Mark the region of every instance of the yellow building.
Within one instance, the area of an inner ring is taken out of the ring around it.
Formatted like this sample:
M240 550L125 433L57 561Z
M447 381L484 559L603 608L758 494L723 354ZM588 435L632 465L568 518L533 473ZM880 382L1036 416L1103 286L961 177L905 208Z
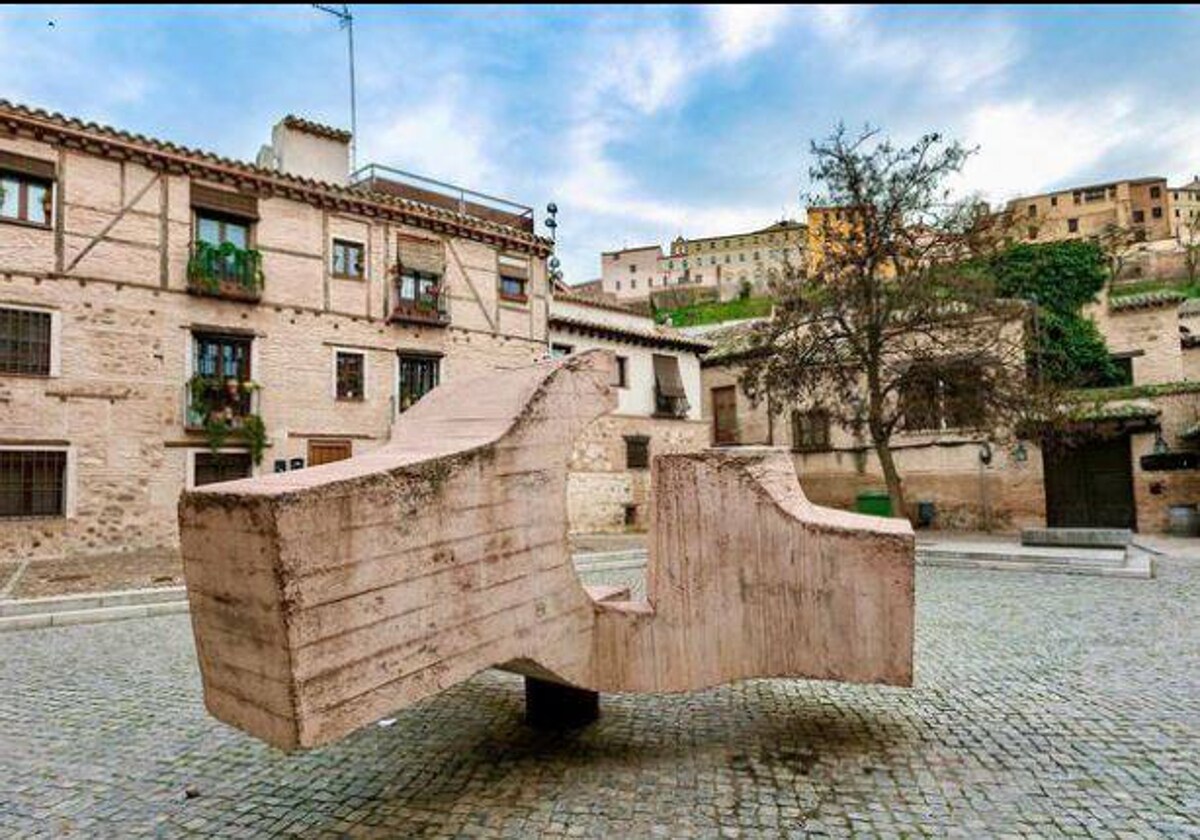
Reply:
M1130 231L1135 241L1154 241L1171 238L1175 232L1168 214L1168 190L1166 178L1146 177L1071 188L1042 194L1017 198L1008 203L1005 212L1012 237L1023 241L1040 242L1090 238L1102 235L1106 229L1114 227Z

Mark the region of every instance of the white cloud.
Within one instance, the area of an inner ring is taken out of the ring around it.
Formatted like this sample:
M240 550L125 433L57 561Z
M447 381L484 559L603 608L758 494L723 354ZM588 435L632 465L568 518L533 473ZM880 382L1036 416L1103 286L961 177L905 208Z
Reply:
M1036 192L1053 183L1067 181L1094 168L1111 152L1135 140L1139 134L1138 121L1133 118L1134 102L1126 96L1117 95L1098 101L1084 101L1071 104L1058 102L1048 107L1027 99L984 104L971 111L966 120L964 142L979 146L979 153L967 164L964 183L995 200Z
M489 186L498 174L488 150L490 139L499 135L482 109L470 107L465 84L461 79L450 78L444 81L426 98L414 104L389 110L387 118L360 128L365 147L359 154L360 162L371 160L383 161L412 172L486 191L497 187Z
M790 13L788 7L780 5L729 4L704 7L710 35L714 42L719 56L725 61L735 61L770 45L784 25Z
M926 18L921 19L920 35L889 31L870 8L846 6L818 6L809 10L808 20L814 32L838 51L838 56L849 68L894 77L911 77L933 84L941 93L958 94L1002 75L1023 54L1024 46L1017 30L1001 17L990 15L974 19L966 23L926 23Z

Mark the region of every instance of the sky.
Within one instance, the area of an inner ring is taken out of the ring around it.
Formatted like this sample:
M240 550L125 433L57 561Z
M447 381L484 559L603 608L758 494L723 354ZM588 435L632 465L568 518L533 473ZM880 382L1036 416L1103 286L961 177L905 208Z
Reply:
M603 250L756 229L784 217L802 218L810 140L826 137L839 121L853 127L871 124L902 143L934 130L978 148L955 187L995 202L1049 188L1157 174L1177 184L1200 173L1200 7L795 7L793 6L423 7L353 6L357 60L359 161L387 164L534 206L540 223L548 201L558 204L559 253L568 283L599 277L599 255ZM251 161L277 120L289 112L341 127L350 126L346 40L335 19L308 6L0 7L0 97Z

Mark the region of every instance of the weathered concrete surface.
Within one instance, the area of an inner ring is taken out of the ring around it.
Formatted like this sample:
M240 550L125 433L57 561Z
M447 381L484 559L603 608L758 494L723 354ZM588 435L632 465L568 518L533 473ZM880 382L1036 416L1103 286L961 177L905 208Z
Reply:
M215 716L283 749L320 745L494 666L592 691L683 691L752 676L800 676L906 685L911 683L914 544L908 524L818 508L805 500L787 456L772 450L661 457L654 461L655 501L648 598L622 602L611 592L587 593L575 575L567 539L566 482L572 443L586 425L613 406L611 355L594 352L472 380L462 379L438 388L397 420L391 443L362 457L301 471L205 487L182 498L180 512L182 551L207 707Z

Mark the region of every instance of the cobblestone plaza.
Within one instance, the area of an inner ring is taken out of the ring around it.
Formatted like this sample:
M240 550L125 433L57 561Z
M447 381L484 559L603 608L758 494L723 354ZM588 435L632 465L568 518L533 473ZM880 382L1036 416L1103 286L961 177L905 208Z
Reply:
M910 690L792 681L754 681L682 696L604 696L602 721L577 733L532 732L522 723L523 695L519 678L491 672L328 748L286 757L206 716L187 619L182 616L0 634L0 837L604 837L1200 837L1200 562L1163 559L1157 580L1141 581L919 568L916 687ZM585 577L595 583L632 573L623 571Z

